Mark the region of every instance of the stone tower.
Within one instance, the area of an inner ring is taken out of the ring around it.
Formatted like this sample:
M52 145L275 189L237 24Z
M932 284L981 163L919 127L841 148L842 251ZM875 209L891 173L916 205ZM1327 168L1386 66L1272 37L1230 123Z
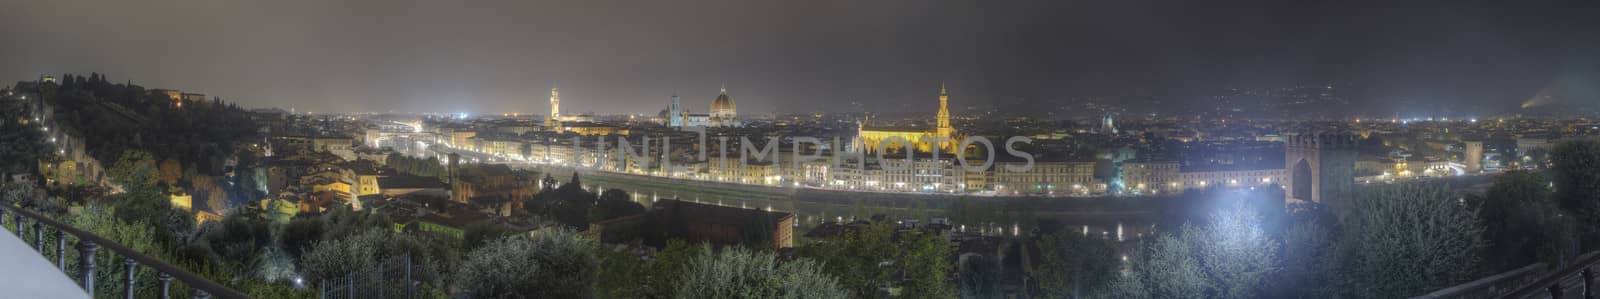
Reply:
M1342 134L1296 134L1287 139L1285 147L1286 168L1289 178L1285 185L1287 202L1314 202L1332 206L1338 205L1353 196L1354 182L1354 165L1357 155L1357 139L1354 135Z
M1468 173L1473 174L1481 172L1482 168L1481 162L1483 158L1483 141L1466 141L1465 144L1464 156L1465 172Z
M551 111L549 117L546 122L546 126L552 128L558 127L560 122L559 117L560 117L559 110L560 102L558 88L556 87L552 87L551 93L549 101L550 101Z
M455 190L460 187L458 177L460 156L455 153L449 153L447 156L447 163L446 167L447 175L447 183L449 187L449 196L451 200L463 203L466 203L465 192Z
M941 82L939 101L939 108L936 115L936 137L950 137L953 133L953 128L950 123L948 108L948 94L944 84Z

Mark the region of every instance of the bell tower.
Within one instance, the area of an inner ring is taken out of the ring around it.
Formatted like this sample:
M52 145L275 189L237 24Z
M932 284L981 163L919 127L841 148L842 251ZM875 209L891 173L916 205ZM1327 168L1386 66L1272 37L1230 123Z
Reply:
M550 100L551 111L545 125L550 128L555 128L559 126L559 116L560 118L559 110L560 102L558 88L553 86L551 90Z
M949 120L948 103L948 94L944 83L941 82L939 101L939 108L936 116L937 120L936 133L937 137L951 137L954 132Z

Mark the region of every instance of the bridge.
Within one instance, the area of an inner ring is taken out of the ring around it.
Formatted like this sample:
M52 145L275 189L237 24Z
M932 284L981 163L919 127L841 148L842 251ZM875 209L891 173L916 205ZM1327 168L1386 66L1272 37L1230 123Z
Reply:
M142 269L157 271L160 298L172 298L172 281L175 279L191 288L190 298L248 298L243 294L155 258L147 256L124 246L41 215L6 203L0 203L0 227L5 227L6 233L14 233L15 237L7 236L0 239L0 252L7 256L0 261L6 261L8 276L23 272L26 279L19 280L7 279L0 283L5 287L0 293L0 297L37 298L95 298L96 284L96 256L121 257L122 267L126 271L120 282L123 298L133 299L138 289L137 273ZM75 239L74 248L77 252L76 271L68 270L68 239ZM19 255L15 251L34 251L38 256ZM55 243L47 245L47 229ZM70 273L66 276L58 275L57 270L44 268L59 268L59 271ZM118 265L104 265L115 269Z

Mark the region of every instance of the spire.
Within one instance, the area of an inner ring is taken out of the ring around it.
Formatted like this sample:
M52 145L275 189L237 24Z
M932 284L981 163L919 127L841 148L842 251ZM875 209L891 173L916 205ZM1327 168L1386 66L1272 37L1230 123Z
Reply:
M724 83L722 83L720 90L720 91L722 94L726 94L726 84Z
M946 85L944 81L941 81L940 93L941 95L945 95L947 94Z

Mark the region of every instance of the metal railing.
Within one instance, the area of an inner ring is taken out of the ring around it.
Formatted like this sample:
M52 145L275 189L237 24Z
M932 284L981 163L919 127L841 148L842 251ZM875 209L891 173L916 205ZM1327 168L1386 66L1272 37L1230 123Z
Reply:
M174 278L192 288L191 298L248 298L244 294L221 285L155 258L150 257L111 241L24 209L0 203L0 227L4 227L9 217L16 228L16 233L23 242L27 243L29 225L24 224L26 220L32 220L33 247L43 256L47 255L45 243L45 227L51 228L55 241L55 254L57 267L66 268L66 255L67 235L77 239L75 247L79 252L78 259L78 282L92 298L95 294L96 252L102 248L121 256L127 272L123 280L124 298L133 299L136 291L137 274L141 266L157 271L160 290L160 298L171 298L171 283Z
M351 272L342 277L324 278L319 284L319 298L325 299L336 298L344 299L355 298L414 298L418 281L413 275L413 266L410 254L391 258L370 269Z
M1580 256L1572 266L1554 272L1503 296L1499 298L1596 298L1597 286L1593 280L1600 270L1600 252L1591 252Z
M1454 298L1461 299L1498 298L1532 283L1538 279L1543 278L1547 267L1545 263L1535 263L1523 267L1447 288L1442 289L1423 295L1411 298L1415 299Z

